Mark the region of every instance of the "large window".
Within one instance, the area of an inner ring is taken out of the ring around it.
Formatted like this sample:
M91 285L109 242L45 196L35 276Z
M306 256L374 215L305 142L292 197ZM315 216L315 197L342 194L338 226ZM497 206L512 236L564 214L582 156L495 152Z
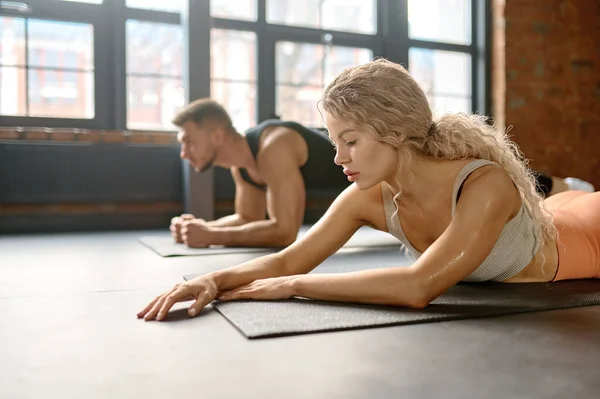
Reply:
M27 74L26 55L25 26L26 20L21 18L12 18L0 17L0 113L7 115L28 115L27 102Z
M216 22L211 35L211 96L224 105L231 114L238 129L242 130L265 118L277 116L282 119L297 121L310 126L321 127L323 122L317 108L317 103L326 85L344 68L370 61L377 52L381 56L382 42L377 36L377 0L341 0L264 0L264 22L260 22L258 12L260 0L247 0L234 3L226 0L212 0L211 13ZM264 71L256 71L257 64Z
M471 28L471 17L472 11L471 0L408 0L408 9L409 37L415 39L468 45L472 43Z
M211 33L211 97L222 104L229 112L236 128L241 131L253 126L257 121L257 63L256 34L252 32L231 30L213 29Z
M20 18L0 17L0 39L2 44L0 48L0 113L6 115L40 117L91 119L94 117L94 65L93 42L94 32L91 24Z
M298 121L311 126L321 126L323 122L316 106L326 85L345 68L370 61L373 55L371 49L366 49L291 42L278 42L276 46L276 111L282 118Z
M436 113L451 112L467 112L472 111L473 96L473 32L471 24L472 11L471 0L433 0L429 1L415 0L408 0L408 19L410 47L409 52L409 71L421 85L425 92L432 108Z
M369 34L375 34L377 30L376 21L376 4L374 0L267 0L267 22L277 24L312 28Z
M159 11L176 12L180 12L186 5L187 0L126 0L126 6L130 8L142 9Z
M182 78L183 64L183 29L178 25L166 24L128 20L126 24L127 52L127 127L131 129L172 130L171 120L175 113L184 105L185 97Z
M466 53L418 48L411 48L409 52L409 62L411 73L415 79L420 83L427 96L431 106L436 112L467 112L471 110L471 55Z
M109 21L109 15L98 10L106 10L108 3L101 0L29 0L25 2L0 2L0 124L10 126L72 127L88 128L109 126L103 102L108 100L109 92L98 82L107 83L100 77L108 75L108 66L102 60L107 59L108 49L102 33Z
M210 12L212 17L240 20L257 21L257 0L237 0L233 1L229 0L211 0L210 5Z
M223 105L231 115L237 130L242 131L267 118L278 117L316 127L323 126L317 103L326 85L345 68L383 57L406 65L425 91L434 111L488 111L484 108L485 86L482 43L486 41L482 36L486 2L466 0L198 0L29 0L22 2L0 2L0 124L14 126L68 127L170 131L176 129L170 122L187 101L209 96Z

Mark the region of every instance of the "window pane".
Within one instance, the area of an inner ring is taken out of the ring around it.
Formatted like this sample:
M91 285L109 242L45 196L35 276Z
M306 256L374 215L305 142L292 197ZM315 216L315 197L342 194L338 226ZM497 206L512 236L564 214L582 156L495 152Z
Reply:
M171 120L179 110L183 107L185 99L185 94L181 79L137 77L128 77L127 82L127 98L128 102L127 117L127 124L129 129L170 130L175 130L175 127L171 124Z
M153 74L165 76L178 77L182 75L183 49L183 30L181 26L177 25L148 22L142 22L135 20L128 20L126 25L127 35L127 68L128 74Z
M181 12L184 6L186 6L188 0L126 0L126 6L132 8L144 9L151 10L161 11L176 12Z
M296 26L372 34L376 32L376 5L375 0L267 0L267 22L271 23Z
M223 18L245 20L255 21L257 18L257 7L256 0L211 0L210 6L211 12L211 16L219 18Z
M46 117L75 118L90 119L94 117L94 74L89 72L73 72L38 69L30 69L28 73L29 80L28 84L29 100L29 116Z
M220 79L250 81L256 81L256 34L252 32L248 32L229 30L211 29L211 78L216 79Z
M0 67L0 114L5 115L25 116L27 111L26 108L26 85L25 81L26 75L26 71L24 68L10 67Z
M276 83L297 84L322 85L322 74L324 58L324 45L287 42L278 42L276 45Z
M320 28L320 4L321 0L267 0L266 6L267 22L271 23L305 27L316 28Z
M432 95L434 96L429 97L431 109L438 112L471 112L471 98L462 98L442 96Z
M103 0L62 0L60 1L75 2L86 3L95 4L99 4L103 3Z
M20 18L0 17L0 65L25 65L25 19Z
M83 70L93 70L94 66L93 43L93 26L88 24L68 22L60 22L41 20L28 20L28 35L29 45L28 49L29 65L35 67L58 68L73 68Z
M414 48L409 49L409 69L411 74L419 83L427 95L440 95L463 98L470 98L471 94L471 55L464 53Z
M305 87L278 85L276 95L277 113L282 119L296 121L311 127L321 127L323 124L322 118L317 107L317 102L321 97L323 90L321 87L303 86Z
M257 110L256 97L256 84L252 83L235 83L213 80L211 83L211 98L218 102L227 110L231 117L234 125L237 130L241 132L256 125L256 114Z
M369 34L376 34L376 6L374 0L322 0L322 28L326 29Z
M471 0L408 0L409 36L414 39L428 40L461 44L471 44Z
M345 47L334 46L326 58L324 74L325 76L325 85L332 81L345 68L369 62L373 56L372 51L369 49Z

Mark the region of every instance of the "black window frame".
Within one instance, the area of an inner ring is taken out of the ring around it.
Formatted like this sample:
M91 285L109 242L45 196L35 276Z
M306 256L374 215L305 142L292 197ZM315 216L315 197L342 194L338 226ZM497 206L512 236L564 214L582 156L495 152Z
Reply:
M111 92L110 85L104 84L111 76L110 66L105 61L110 58L111 49L109 36L111 31L105 27L112 23L107 12L108 3L96 4L65 2L58 0L25 0L27 1L8 2L21 6L20 10L0 7L0 17L8 17L55 21L60 22L73 22L91 24L93 28L94 76L94 102L95 108L94 117L90 119L40 117L4 115L0 114L0 126L41 127L55 127L93 129L103 129L108 128L110 115L109 109ZM0 1L0 6L7 4Z
M95 115L93 119L42 118L0 115L0 126L43 127L56 127L109 130L127 130L127 111L126 20L133 19L142 21L182 25L184 41L183 79L186 102L203 97L209 97L211 84L210 41L212 28L250 31L256 33L257 47L257 107L256 111L257 121L272 117L276 111L275 45L277 41L327 44L342 46L371 48L374 57L382 57L409 67L409 48L414 47L466 52L472 55L472 111L489 116L491 99L490 90L491 64L491 0L472 0L472 41L468 47L432 41L412 40L408 34L408 15L407 0L376 0L376 34L353 33L266 23L266 0L256 0L257 20L250 21L211 17L210 12L210 0L195 0L187 3L181 13L127 8L124 0L106 0L101 4L76 3L57 0L16 0L22 4L29 5L30 13L0 8L0 16L21 17L91 23L94 27ZM182 168L184 187L184 207L186 212L209 219L214 216L214 175L212 171L195 175L184 161ZM325 40L325 35L331 35L329 40Z
M29 5L31 13L23 13L14 10L0 9L0 16L20 17L89 23L94 26L94 88L95 110L94 119L78 119L0 115L0 126L70 127L89 129L127 130L127 107L126 20L133 19L141 21L181 25L184 30L184 40L193 50L186 48L187 54L183 74L187 100L210 96L210 34L212 28L255 32L257 43L257 101L256 118L258 122L276 114L275 47L278 40L299 43L328 44L335 46L370 48L374 57L384 57L409 67L409 48L455 51L470 54L472 65L471 83L472 101L472 111L484 114L489 114L491 99L489 93L490 81L491 7L490 0L472 0L471 5L472 40L470 45L462 45L413 39L408 36L408 13L407 0L376 0L376 34L356 33L273 24L266 21L266 0L257 0L257 19L253 21L210 17L210 0L195 0L180 13L128 8L125 0L106 0L101 4L92 4L51 0L23 0L18 2ZM330 40L325 40L326 35L330 35ZM195 74L187 74L190 69Z

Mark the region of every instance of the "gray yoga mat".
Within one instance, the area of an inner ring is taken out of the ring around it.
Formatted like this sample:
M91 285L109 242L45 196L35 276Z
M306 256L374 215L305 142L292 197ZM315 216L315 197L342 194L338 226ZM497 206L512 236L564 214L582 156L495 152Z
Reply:
M231 247L215 246L207 248L190 248L183 244L176 243L168 232L163 235L153 236L146 236L139 238L140 242L148 247L162 257L187 256L199 256L225 254L264 252L275 252L282 248L248 247ZM388 247L393 246L400 247L399 241L390 234L367 227L363 227L357 231L349 241L345 244L343 248L375 247ZM308 231L309 226L303 226L299 232L298 237L300 237Z
M227 302L213 301L213 307L220 313L245 336L249 339L335 331L445 321L559 309L600 304L600 280L581 280L550 283L524 283L520 284L482 283L458 284L432 302L430 306L424 309L414 309L385 306L328 302L297 298L275 301L264 301L244 300ZM185 276L186 280L193 276Z

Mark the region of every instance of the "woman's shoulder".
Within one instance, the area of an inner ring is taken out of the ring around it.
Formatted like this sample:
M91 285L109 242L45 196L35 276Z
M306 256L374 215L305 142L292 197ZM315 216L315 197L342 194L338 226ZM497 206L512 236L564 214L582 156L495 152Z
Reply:
M380 226L385 224L385 217L383 205L382 186L387 183L382 182L365 189L359 189L354 183L347 187L336 199L332 205L333 210L342 211L348 216L360 221L364 224Z
M486 164L472 171L464 181L461 190L461 197L468 196L487 203L498 202L511 209L516 213L522 205L521 196L517 187L508 173L503 167L495 163L486 163Z

